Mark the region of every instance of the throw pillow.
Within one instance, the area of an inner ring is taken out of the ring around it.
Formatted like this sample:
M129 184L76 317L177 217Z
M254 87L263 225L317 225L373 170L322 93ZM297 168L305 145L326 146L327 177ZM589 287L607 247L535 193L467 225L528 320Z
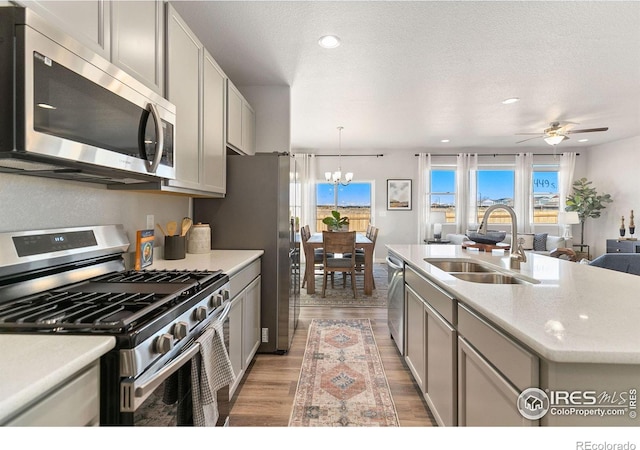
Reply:
M534 248L534 234L518 234L518 240L523 239L522 246L523 250L533 250Z
M533 250L536 251L546 251L546 244L548 233L540 233L534 235Z

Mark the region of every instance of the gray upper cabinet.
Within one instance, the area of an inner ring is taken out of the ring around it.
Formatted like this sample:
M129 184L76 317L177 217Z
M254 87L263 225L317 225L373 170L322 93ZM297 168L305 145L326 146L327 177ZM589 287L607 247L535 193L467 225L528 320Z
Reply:
M228 79L227 84L228 107L227 105L227 145L242 154L251 155L255 154L255 112L251 106L232 82Z
M162 95L164 82L164 4L161 0L151 1L114 1L111 5L112 26L111 31L111 58L112 62L140 81Z
M167 4L167 50L166 95L168 100L175 104L177 112L176 135L176 179L165 181L170 190L205 196L212 194L216 196L224 195L226 189L225 102L226 76L192 31L171 5Z
M65 1L30 0L15 2L18 4L29 8L51 23L57 26L81 43L106 59L110 61L111 2L106 0Z
M59 1L19 1L20 5L28 7L48 21L57 26L82 44L119 67L134 78L163 96L164 34L164 5L162 0L111 1L105 0Z

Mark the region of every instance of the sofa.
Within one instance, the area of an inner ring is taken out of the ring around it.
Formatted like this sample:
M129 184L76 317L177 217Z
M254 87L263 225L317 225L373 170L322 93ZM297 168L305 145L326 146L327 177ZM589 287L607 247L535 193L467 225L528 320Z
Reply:
M596 258L588 263L591 266L603 268L637 275L640 275L640 253L628 253L624 254L618 253L607 253Z
M523 246L524 250L545 255L549 255L551 251L557 248L563 248L566 246L566 242L563 237L550 235L546 233L542 233L532 234L530 233L517 236L526 238ZM463 242L471 240L464 234L447 234L445 238L447 240L452 244L461 245ZM502 243L511 245L511 234L508 233Z

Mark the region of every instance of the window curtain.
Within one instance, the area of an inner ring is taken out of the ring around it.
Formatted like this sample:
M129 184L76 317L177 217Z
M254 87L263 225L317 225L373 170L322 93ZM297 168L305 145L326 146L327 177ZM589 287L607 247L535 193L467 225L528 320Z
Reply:
M418 183L418 225L417 244L424 244L425 240L429 238L430 220L430 195L431 155L424 153L418 153L418 166L419 170Z
M576 159L576 153L568 152L570 153L562 153L560 157L560 165L558 177L559 181L559 211L565 211L567 196L571 193Z
M316 211L316 158L314 154L296 154L295 157L297 165L299 169L301 190L301 197L300 201L301 207L301 213L300 224L303 226L308 224L312 233L316 231Z
M515 172L515 189L514 210L516 214L519 233L533 233L533 164L533 153L518 153L515 158L516 169Z
M475 226L478 222L476 211L477 185L477 154L457 154L457 161L456 184L457 193L456 200L456 233L465 234L470 224Z

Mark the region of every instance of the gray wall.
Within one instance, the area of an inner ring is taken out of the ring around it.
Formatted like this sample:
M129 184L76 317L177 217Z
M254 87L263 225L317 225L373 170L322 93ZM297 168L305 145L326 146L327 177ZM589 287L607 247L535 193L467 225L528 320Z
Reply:
M153 214L156 221L164 225L171 220L179 221L184 217L190 215L190 200L186 197L108 190L102 186L69 181L55 180L16 175L0 174L0 232L90 225L123 224L131 243L135 241L135 231L146 227L146 214ZM162 245L159 239L160 232L156 229L156 246Z

